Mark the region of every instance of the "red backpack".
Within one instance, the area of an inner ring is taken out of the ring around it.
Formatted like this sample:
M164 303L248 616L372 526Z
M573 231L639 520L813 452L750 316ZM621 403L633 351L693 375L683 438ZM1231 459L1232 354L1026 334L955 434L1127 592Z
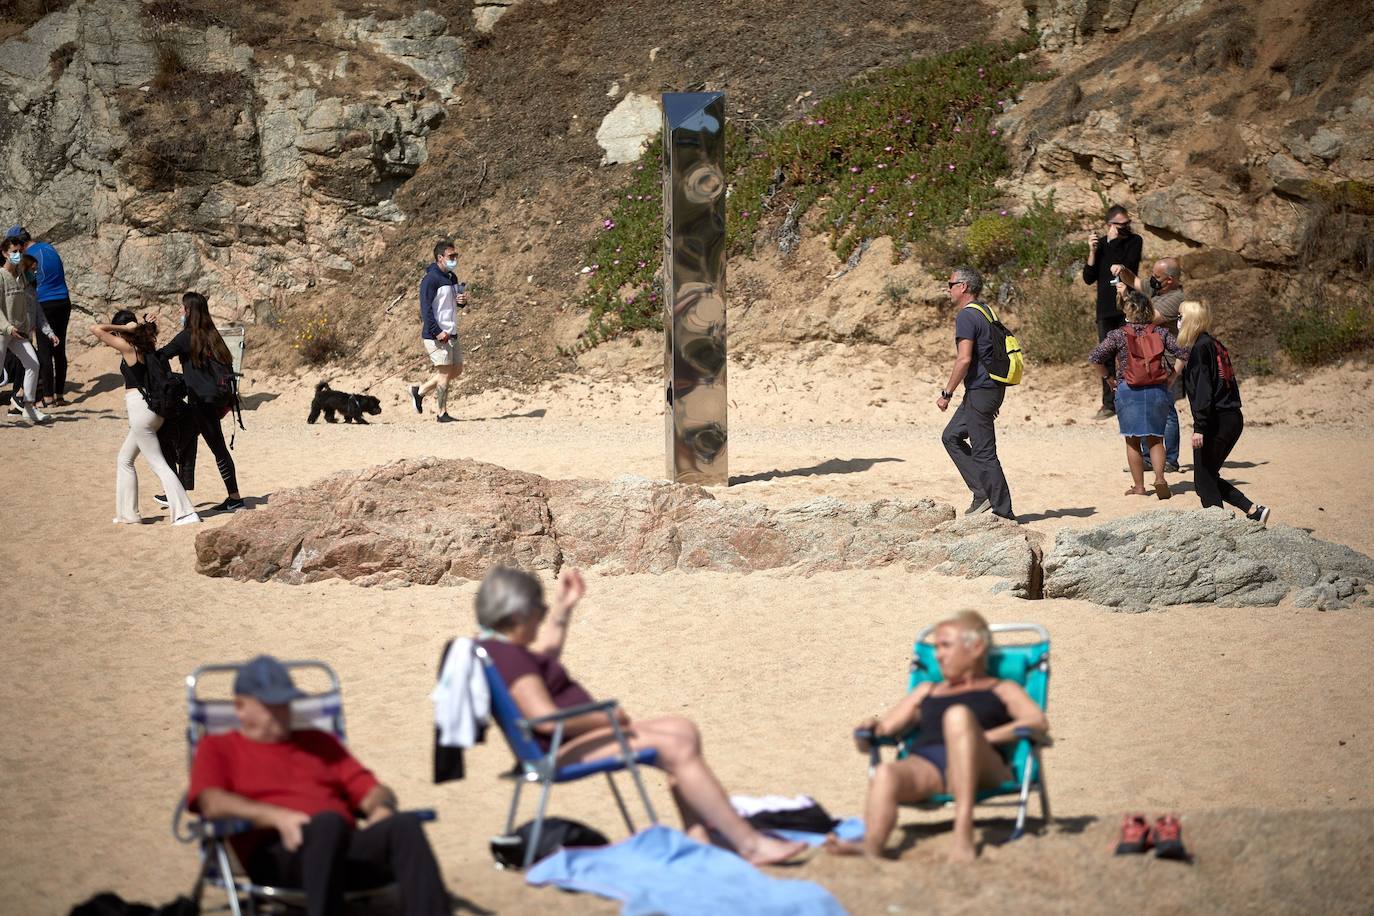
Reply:
M1164 341L1152 326L1127 325L1124 330L1127 347L1127 360L1124 381L1133 387L1143 387L1163 384L1167 381L1168 373L1164 365Z

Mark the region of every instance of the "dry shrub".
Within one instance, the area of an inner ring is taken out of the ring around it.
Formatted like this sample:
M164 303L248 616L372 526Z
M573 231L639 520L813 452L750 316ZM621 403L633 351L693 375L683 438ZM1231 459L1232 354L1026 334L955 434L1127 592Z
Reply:
M1084 294L1070 282L1058 276L1048 275L1017 283L1014 302L1015 311L1020 320L1017 337L1030 361L1044 364L1076 364L1085 362L1097 340L1092 298Z
M292 347L308 366L318 366L346 355L346 349L343 336L339 329L337 321L321 310L313 316L301 320L295 325Z

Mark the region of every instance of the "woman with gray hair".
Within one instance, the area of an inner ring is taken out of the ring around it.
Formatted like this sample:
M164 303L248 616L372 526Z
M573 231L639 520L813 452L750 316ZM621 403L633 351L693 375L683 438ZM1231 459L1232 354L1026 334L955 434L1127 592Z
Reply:
M560 574L551 605L546 602L542 585L536 577L514 568L496 567L485 576L476 597L476 615L484 637L479 643L487 652L524 717L531 720L592 701L590 694L568 674L559 659L568 635L572 612L585 593L585 582L577 569L566 569ZM733 810L726 793L702 757L700 732L692 721L676 715L633 721L621 710L619 724L633 750L653 749L658 752L659 766L667 772L672 795L689 837L709 843L711 830L721 835L743 858L755 865L782 863L806 848L805 844L788 842L759 832ZM565 739L558 751L558 766L601 759L620 753L619 745L604 713L590 713L563 721ZM550 749L553 723L533 726L534 739L546 750Z
M955 798L954 844L948 856L951 862L968 862L976 858L973 830L973 810L977 789L993 787L1012 777L1009 768L994 746L1015 740L1016 728L1048 731L1047 716L1018 683L988 676L987 662L992 640L987 621L975 611L962 611L936 625L934 643L942 681L921 683L884 715L862 722L856 731L866 736L856 740L860 750L868 753L869 736L902 736L918 725L920 729L909 756L877 765L870 780L865 809L865 835L861 845L829 840L826 847L832 852L881 855L896 821L898 803L913 803L943 792Z

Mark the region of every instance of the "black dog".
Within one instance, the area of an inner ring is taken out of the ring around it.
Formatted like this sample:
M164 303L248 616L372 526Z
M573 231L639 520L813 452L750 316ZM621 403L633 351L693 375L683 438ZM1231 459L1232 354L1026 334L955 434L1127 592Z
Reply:
M330 388L327 382L318 382L307 423L314 424L322 411L327 422L333 423L337 422L335 414L341 412L346 423L368 424L363 414L377 415L381 413L381 408L378 398L364 394L350 394L336 391Z

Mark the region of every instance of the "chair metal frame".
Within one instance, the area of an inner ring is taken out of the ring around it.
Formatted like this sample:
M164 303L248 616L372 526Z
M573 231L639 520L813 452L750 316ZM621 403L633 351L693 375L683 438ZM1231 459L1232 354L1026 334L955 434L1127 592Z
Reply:
M628 770L643 803L651 824L658 824L658 819L639 772L640 765L657 766L657 751L649 749L636 752L631 748L617 717L619 705L615 699L589 703L563 709L547 716L527 718L522 715L501 675L486 650L474 641L473 652L483 669L491 695L491 713L516 759L514 769L502 776L515 782L504 830L505 836L512 834L523 788L528 782L540 785L540 795L533 829L526 847L522 868L528 869L538 848L553 786L558 783L575 781L603 772L628 831L634 835L636 827L613 776L615 771ZM567 720L589 713L605 713L620 750L619 756L590 762L558 766L557 755L562 744ZM554 725L549 751L542 751L535 737L535 727L550 723Z
M981 804L988 800L1014 794L1018 797L1016 824L1010 839L1015 840L1024 835L1031 790L1034 786L1038 792L1042 822L1048 824L1052 816L1041 750L1054 744L1049 735L1027 728L1016 728L1015 743L997 748L1012 769L1014 778L994 788L977 790L974 804ZM1029 670L1043 673L1045 684L1043 702L1036 700L1043 710L1047 708L1050 667L1050 634L1044 626L1032 623L991 624L989 628L993 635L1030 632L1038 636L1045 647L1044 653ZM868 770L870 779L881 761L880 746L897 746L899 760L907 757L910 746L919 732L919 725L900 735L870 740L870 761ZM924 681L943 679L938 670L929 672L917 648L935 631L937 624L920 629L916 637L909 672L908 692ZM907 806L931 810L953 806L953 796L943 793ZM1022 760L1021 774L1015 774L1016 759ZM991 651L996 655L1002 648L994 644Z
M235 818L206 819L189 812L184 793L173 816L172 829L174 837L183 844L199 843L201 865L190 897L199 908L206 885L221 889L227 897L227 909L235 916L257 914L260 900L270 909L305 909L306 899L302 889L260 884L251 880L230 847L228 839L254 829L251 821ZM324 661L308 660L283 661L289 671L316 670L325 674L330 686L327 691L308 695L302 702L316 702L319 706L306 724L328 731L341 741L347 743L340 681L335 671ZM198 684L207 675L237 672L242 663L201 665L185 678L188 716L187 732L187 769L189 773L199 741L209 734L207 705L227 702L222 698L208 699L198 695ZM375 888L345 893L345 905L370 900L393 891L394 883ZM423 810L414 812L422 821L434 820L434 811Z

